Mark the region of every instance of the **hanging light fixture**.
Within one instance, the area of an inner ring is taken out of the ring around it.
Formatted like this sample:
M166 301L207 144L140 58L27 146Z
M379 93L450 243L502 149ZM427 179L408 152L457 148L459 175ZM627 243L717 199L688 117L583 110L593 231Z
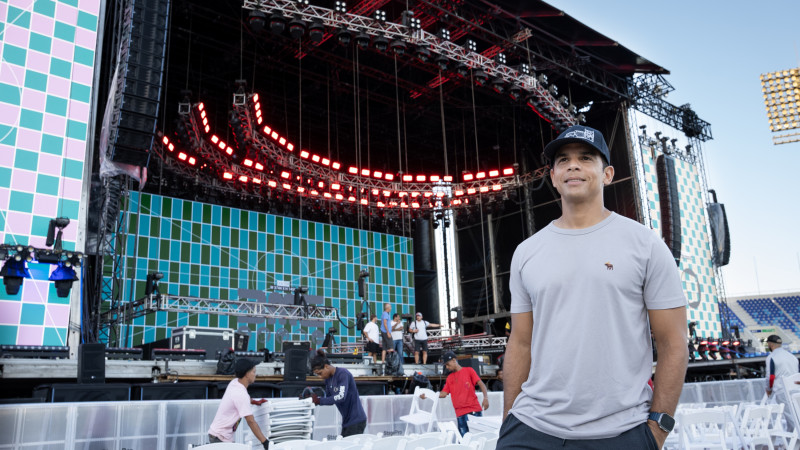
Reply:
M7 260L0 271L0 276L2 276L6 292L9 295L17 295L23 282L23 278L31 278L31 275L27 267L25 258L19 253L15 256Z
M73 282L77 280L78 278L74 269L72 268L70 263L59 262L55 270L50 275L49 280L54 282L58 297L63 298L68 297L72 286Z

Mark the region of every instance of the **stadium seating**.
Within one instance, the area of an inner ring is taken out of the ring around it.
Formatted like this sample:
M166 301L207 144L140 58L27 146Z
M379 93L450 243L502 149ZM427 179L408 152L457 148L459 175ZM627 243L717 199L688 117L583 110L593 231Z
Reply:
M729 321L729 327L738 326L739 330L743 331L746 327L745 323L740 319L730 307L726 304L720 303L720 315L726 314Z
M777 304L773 303L771 299L767 298L759 298L757 299L742 299L738 300L738 304L755 320L758 325L765 326L778 326L792 333L800 339L800 331L794 323L782 310Z
M774 299L777 304L787 313L790 318L799 323L800 323L800 296L788 296L786 297L775 297Z

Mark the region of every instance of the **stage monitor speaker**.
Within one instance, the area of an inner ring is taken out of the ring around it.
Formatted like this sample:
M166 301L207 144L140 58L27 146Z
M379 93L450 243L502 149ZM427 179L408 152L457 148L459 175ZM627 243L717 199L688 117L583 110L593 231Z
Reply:
M204 400L209 398L209 388L210 384L207 382L181 382L177 383L145 383L134 385L133 396L133 400Z
M84 402L107 401L130 401L131 397L131 386L127 384L54 384L50 385L38 386L34 389L34 397L44 398L46 402Z
M290 348L285 352L284 373L284 381L301 381L305 380L309 370L308 367L309 361L309 351L301 348Z
M78 383L105 383L105 343L84 343L79 345L78 358L78 366L77 379Z
M681 252L681 226L679 196L678 191L675 161L672 157L662 154L657 157L656 164L656 170L658 182L658 189L661 213L661 225L662 237L670 250L678 266L680 264Z
M169 7L169 0L129 0L124 13L117 77L115 81L116 89L108 100L114 102L111 132L109 137L110 157L112 161L144 167L148 164L156 130L164 67Z

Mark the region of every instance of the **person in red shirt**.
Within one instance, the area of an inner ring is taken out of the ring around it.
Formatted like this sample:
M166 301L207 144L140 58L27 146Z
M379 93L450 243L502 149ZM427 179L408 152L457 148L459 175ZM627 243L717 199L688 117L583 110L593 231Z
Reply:
M452 403L456 413L459 432L462 436L469 431L468 423L468 415L482 416L482 411L488 409L489 405L487 389L475 371L470 367L461 367L458 363L456 356L452 351L446 351L441 358L446 369L451 372L447 377L445 386L439 394L439 398L445 398L448 394L452 394ZM476 384L480 388L484 400L479 404L475 390ZM425 399L424 393L419 398Z

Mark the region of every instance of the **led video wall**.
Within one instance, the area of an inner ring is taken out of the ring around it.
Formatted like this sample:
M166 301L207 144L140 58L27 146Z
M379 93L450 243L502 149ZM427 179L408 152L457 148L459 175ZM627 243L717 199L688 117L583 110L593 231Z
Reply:
M44 249L49 221L57 216L70 218L71 224L64 229L63 246L64 250L75 250L77 231L82 225L79 220L94 68L100 0L2 0L0 4L0 169L0 243L30 245ZM70 313L69 298L57 298L55 286L47 279L54 266L32 262L28 265L33 279L25 279L18 294L10 295L0 286L0 344L37 345L66 345Z
M337 307L345 323L321 322L312 325L282 320L271 323L263 319L251 319L224 315L161 311L134 319L132 327L120 329L120 334L129 347L169 337L173 328L185 326L216 327L249 330L249 350L265 348L280 351L280 340L312 340L312 345L321 346L323 336L329 327L337 327L336 343L360 342L361 331L345 328L353 323L362 306L357 290L359 270L370 270L366 295L371 313L380 312L384 303L391 303L393 313L413 314L414 299L412 242L410 238L215 205L155 195L132 193L126 208L130 221L126 250L125 278L133 281L126 284L122 296L123 300L143 298L148 273L161 272L164 276L159 285L160 293L216 300L257 300L238 297L241 289L277 292L273 287L283 284L308 287L307 296L321 296L325 306Z

